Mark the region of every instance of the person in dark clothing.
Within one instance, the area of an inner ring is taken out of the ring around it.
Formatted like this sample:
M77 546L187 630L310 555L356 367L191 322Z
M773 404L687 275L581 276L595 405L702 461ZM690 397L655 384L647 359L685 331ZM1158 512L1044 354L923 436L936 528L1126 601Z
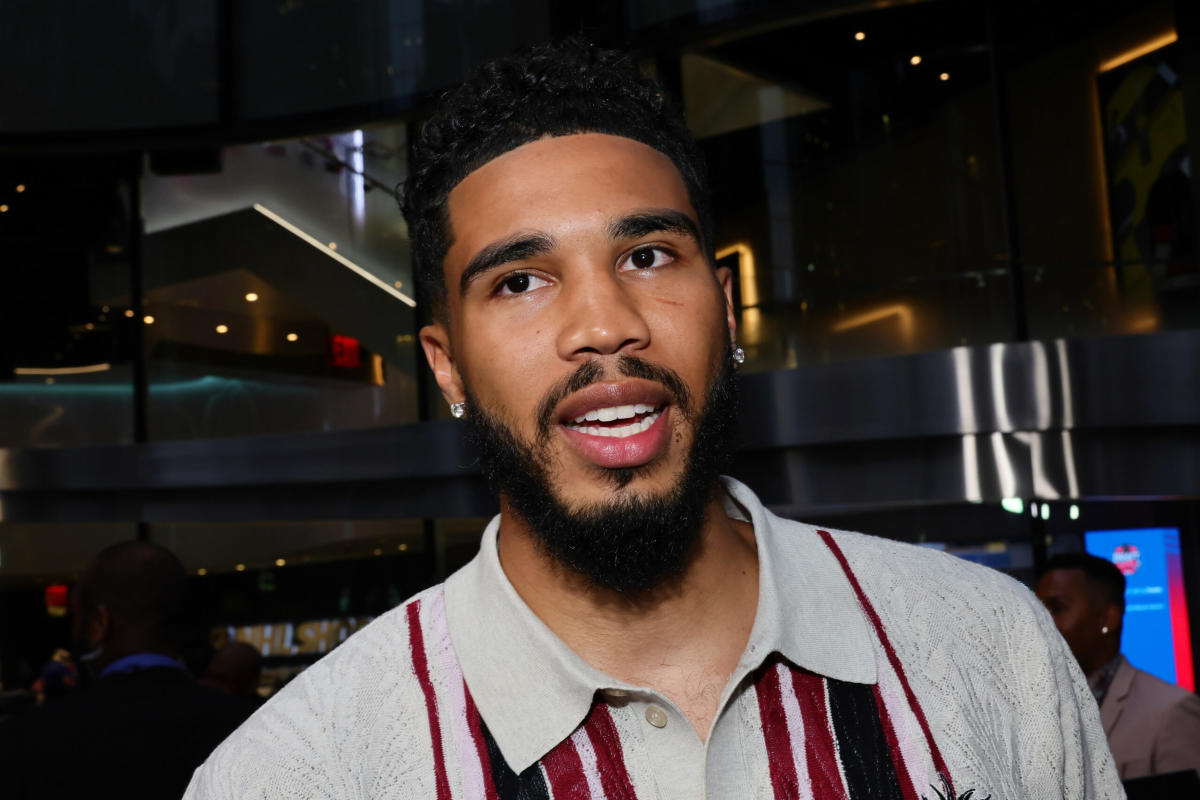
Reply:
M172 553L157 545L141 541L119 543L98 554L75 587L72 602L74 632L88 668L97 678L85 689L0 726L0 766L5 798L35 798L111 795L125 799L181 797L196 765L254 710L252 703L200 685L177 659L186 580L184 567Z

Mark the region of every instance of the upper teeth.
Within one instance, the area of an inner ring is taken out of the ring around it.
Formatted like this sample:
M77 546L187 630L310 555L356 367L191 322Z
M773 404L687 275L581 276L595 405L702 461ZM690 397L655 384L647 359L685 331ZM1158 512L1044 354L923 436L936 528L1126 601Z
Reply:
M574 419L574 423L582 423L586 421L598 421L609 422L618 419L630 419L639 414L648 413L654 410L654 406L639 403L637 404L602 408L590 410L585 414L579 416Z

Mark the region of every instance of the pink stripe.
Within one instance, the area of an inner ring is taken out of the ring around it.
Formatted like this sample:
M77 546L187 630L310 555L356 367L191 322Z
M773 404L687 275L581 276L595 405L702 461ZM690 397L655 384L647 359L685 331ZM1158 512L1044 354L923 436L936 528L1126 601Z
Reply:
M803 800L812 800L813 796L808 771L806 752L806 742L803 719L795 691L780 691L781 702L789 736L792 762L797 776L798 796ZM776 665L779 676L781 687L789 685L791 668L781 662Z
M903 697L903 691L890 665L885 662L879 665L879 677L877 686L880 700L885 706L896 736L898 748L911 777L913 788L918 794L928 786L938 784L930 756L924 745L924 739Z
M767 751L769 771L775 800L792 800L799 797L798 778L792 757L792 743L790 739L784 710L781 700L780 675L773 663L763 670L755 685L763 734Z
M904 691L906 699L924 734L937 771L946 780L949 789L953 792L953 784L948 767L934 739L923 710L919 704L903 670L902 665L887 635L882 622L851 569L845 556L829 532L824 530L818 530L819 535L838 561L856 594L861 606L871 622Z
M896 772L903 800L917 800L917 794L911 780L907 766L896 736L888 710L882 696L879 685L877 683L873 688L876 703L892 763Z
M636 800L636 794L624 761L622 746L619 735L608 708L604 703L595 703L584 725L590 739L600 772L603 788L603 796L609 800Z
M792 689L798 702L805 732L807 767L813 797L817 800L841 799L848 796L840 765L836 741L827 711L826 686L825 678L806 671L793 670L791 674Z
M582 771L587 784L589 797L596 798L606 798L597 761L597 755L593 748L590 738L584 728L580 727L570 737L574 744L581 763Z
M464 691L469 725L478 760L482 768L485 786L486 800L498 800L498 792L495 786L490 759L482 731L481 717L476 707L468 688L464 683Z
M591 800L587 780L583 772L583 765L572 740L569 736L548 753L541 761L551 790L553 800Z
M436 698L428 670L428 663L419 616L420 600L413 600L406 609L412 665L423 693L426 707L434 764L438 800L452 800L445 766L441 731Z
M445 611L444 592L440 587L429 597L427 617L432 624L434 640L432 648L438 655L450 697L449 720L452 725L458 753L465 797L469 800L483 800L487 798L484 780L484 767L478 756L469 721L464 678L450 637Z

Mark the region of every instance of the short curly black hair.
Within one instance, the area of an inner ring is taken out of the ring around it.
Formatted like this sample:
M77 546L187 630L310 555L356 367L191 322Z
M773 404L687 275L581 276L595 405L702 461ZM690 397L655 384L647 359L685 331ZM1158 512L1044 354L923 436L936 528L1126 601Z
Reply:
M1105 602L1117 606L1123 615L1125 607L1126 578L1114 563L1106 559L1087 553L1064 553L1049 558L1043 565L1038 578L1054 570L1065 570L1076 569L1081 571Z
M446 295L442 261L453 241L446 205L448 195L467 175L502 154L537 139L581 133L606 133L642 142L669 157L679 171L698 219L705 250L712 257L712 226L708 199L707 174L703 157L680 112L658 83L640 73L629 54L597 48L576 37L552 44L542 44L485 64L462 85L445 94L413 145L408 179L402 189L401 206L408 225L415 276L436 319L444 319Z

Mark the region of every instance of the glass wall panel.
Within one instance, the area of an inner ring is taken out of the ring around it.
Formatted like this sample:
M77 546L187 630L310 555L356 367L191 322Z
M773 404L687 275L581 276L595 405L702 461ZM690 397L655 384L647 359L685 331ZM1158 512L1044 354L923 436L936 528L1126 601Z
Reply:
M1142 333L1200 326L1200 270L1197 259L1195 183L1191 173L1196 133L1188 131L1183 88L1197 77L1188 73L1169 2L1130 4L1106 14L1042 20L1039 29L1055 32L1053 36L1019 38L1010 49L1005 76L1012 134L1018 223L1031 338Z
M137 232L135 211L136 192L128 162L120 158L26 157L0 161L0 240L4 245L0 263L0 433L0 447L73 446L126 443L133 440L133 391L131 383L135 328L130 315L131 263Z
M682 57L682 93L689 120L708 156L713 176L718 260L737 271L742 312L739 338L754 369L790 368L802 364L1006 340L1013 332L990 74L982 12L972 4L924 3L906 7L754 29Z
M144 327L150 380L149 429L151 439L174 439L368 427L416 421L414 304L406 231L393 191L406 175L406 138L404 125L382 125L336 134L222 149L220 172L211 175L147 176L145 183L146 250Z

